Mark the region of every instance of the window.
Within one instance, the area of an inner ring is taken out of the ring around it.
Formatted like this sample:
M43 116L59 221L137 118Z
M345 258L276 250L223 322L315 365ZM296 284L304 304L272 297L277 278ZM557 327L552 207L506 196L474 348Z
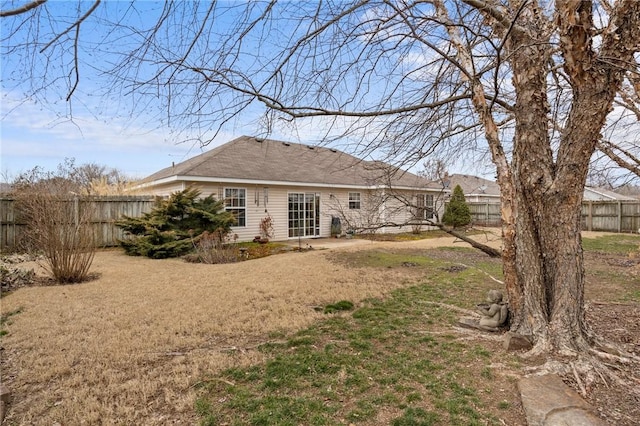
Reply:
M224 193L225 210L230 212L235 215L236 221L235 226L243 227L246 226L246 190L243 188L225 188Z
M349 209L360 209L361 207L361 194L357 192L350 192L349 195L349 201L348 205Z
M430 194L418 194L416 206L417 206L417 211L416 218L422 220L429 220L434 219L434 211L435 213L434 204L434 196Z

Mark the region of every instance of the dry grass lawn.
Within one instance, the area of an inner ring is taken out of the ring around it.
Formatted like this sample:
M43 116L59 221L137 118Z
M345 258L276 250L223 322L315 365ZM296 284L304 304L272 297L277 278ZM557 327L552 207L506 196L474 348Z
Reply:
M193 424L196 420L193 408L196 395L194 385L208 373L259 362L263 355L254 349L259 344L307 326L324 315L312 308L345 299L357 302L369 297L379 297L407 283L393 271L374 275L328 262L328 251L357 249L358 245L381 245L394 243L350 241L327 250L288 253L235 264L214 265L192 264L177 260L156 260L126 256L119 249L97 253L92 271L100 275L98 279L78 285L22 288L2 299L2 314L18 311L5 327L9 333L2 338L2 380L12 391L14 397L5 424ZM450 238L401 243L423 247L453 243Z
M312 241L315 250L287 253L234 264L210 265L187 263L181 260L156 260L126 256L119 250L102 251L97 254L92 270L99 278L82 284L22 288L0 299L4 334L1 339L0 358L1 380L14 394L4 425L42 424L53 425L98 424L144 425L195 424L200 421L195 412L198 385L210 378L215 381L223 369L253 365L265 361L265 353L256 349L263 343L283 341L294 332L305 328L327 316L313 309L345 299L357 304L368 298L381 298L400 287L408 287L420 280L420 268L359 268L335 259L346 259L346 252L370 249L389 251L410 249L414 251L444 246L467 246L448 237L401 242L350 240ZM637 318L637 303L619 304L614 296L638 298L637 264L625 257L605 256L597 253L589 255L592 263L587 276L587 299L599 301L613 300L614 304L596 304L591 310L600 317L601 332L633 347L638 329L624 326L611 330L615 318ZM500 380L512 403L500 415L517 423L523 416L509 371L503 371ZM625 395L604 389L591 397L600 408L614 404L630 408L633 403L619 405ZM499 236L475 238L495 247L500 245ZM459 263L460 252L444 250L440 253ZM624 418L625 413L614 413L615 418Z

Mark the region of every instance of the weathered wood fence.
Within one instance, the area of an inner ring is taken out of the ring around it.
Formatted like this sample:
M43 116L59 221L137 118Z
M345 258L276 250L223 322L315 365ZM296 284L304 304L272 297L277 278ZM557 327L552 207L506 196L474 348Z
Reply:
M635 233L640 232L640 201L584 201L582 205L582 229L592 231ZM500 211L500 204L496 203L468 203L471 211L473 223L480 226L500 226L501 222Z
M132 217L140 217L144 213L150 211L154 204L155 198L151 196L106 196L102 197L93 197L86 199L82 199L75 203L76 208L88 208L92 213L91 225L94 229L98 247L117 246L117 240L123 238L122 230L115 226L115 221L126 215ZM5 252L18 248L27 225L21 215L13 198L3 196L0 200L0 251Z

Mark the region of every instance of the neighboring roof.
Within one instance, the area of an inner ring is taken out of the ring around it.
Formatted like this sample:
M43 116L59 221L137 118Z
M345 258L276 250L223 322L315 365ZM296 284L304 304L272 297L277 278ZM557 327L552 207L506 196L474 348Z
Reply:
M460 185L465 196L479 196L500 198L500 190L499 186L496 182L471 175L459 174L454 174L443 178L443 184L446 189L453 190L456 185ZM605 200L628 201L637 201L637 199L629 196L622 195L607 189L590 187L585 186L585 200Z
M585 187L585 200L592 199L606 200L625 201L637 201L637 198L632 197L623 195L603 188ZM593 193L593 196L587 196L587 192Z
M499 186L496 182L475 176L462 174L453 174L443 179L443 184L446 189L453 190L456 185L460 185L465 196L471 196L500 197L500 190Z
M414 188L441 189L441 185L382 162L361 160L353 156L331 148L311 146L274 140L243 136L183 162L156 172L141 181L142 186L178 180L213 181L218 180L227 181L231 180L269 182L287 182L293 184L314 184L324 186L349 186L362 187L385 186Z

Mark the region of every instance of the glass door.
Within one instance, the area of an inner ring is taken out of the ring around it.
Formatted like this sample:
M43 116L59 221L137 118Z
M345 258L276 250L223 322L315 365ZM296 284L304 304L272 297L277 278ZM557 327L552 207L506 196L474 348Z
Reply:
M320 194L312 193L289 193L288 200L288 219L289 237L311 237L320 235Z

